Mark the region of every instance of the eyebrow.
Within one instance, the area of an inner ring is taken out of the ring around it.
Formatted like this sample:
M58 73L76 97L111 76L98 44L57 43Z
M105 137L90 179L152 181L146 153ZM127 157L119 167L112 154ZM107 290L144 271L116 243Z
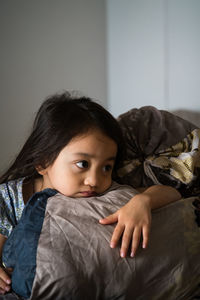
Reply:
M96 156L94 155L89 154L87 153L79 152L77 153L73 153L78 156L79 155L80 156L84 156L89 158L93 158ZM117 156L113 156L109 157L106 159L104 160L115 161L116 157Z

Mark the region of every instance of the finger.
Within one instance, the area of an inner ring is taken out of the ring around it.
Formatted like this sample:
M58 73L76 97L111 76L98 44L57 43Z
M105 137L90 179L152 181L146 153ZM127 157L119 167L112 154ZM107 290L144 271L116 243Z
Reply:
M6 268L3 270L9 271L7 272L12 272L13 270L13 268Z
M141 235L141 228L137 228L137 226L134 230L132 242L131 253L131 255L129 256L134 257L140 241Z
M117 213L113 213L115 214L110 215L107 217L103 219L100 219L99 221L100 223L105 225L108 224L112 224L117 222L118 221L118 217Z
M125 228L123 235L121 247L120 254L121 257L126 257L127 251L129 247L132 236L132 230L130 227L129 229Z
M114 230L111 240L110 245L111 248L115 248L124 230L124 225L117 224L117 225Z
M5 268L5 272L8 274L11 274L13 272L13 268Z
M0 280L1 278L0 282L5 282L3 283L10 284L11 282L11 280L7 273L6 273L4 269L0 268ZM0 286L1 288L1 284Z
M147 247L149 239L149 232L150 230L148 226L144 226L142 230L143 240L142 244L142 248L145 249Z
M6 284L6 282L1 279L0 280L0 290L4 292L4 293L9 291L11 287L9 286L11 285Z
M1 295L5 294L5 290L4 290L0 288L0 293Z

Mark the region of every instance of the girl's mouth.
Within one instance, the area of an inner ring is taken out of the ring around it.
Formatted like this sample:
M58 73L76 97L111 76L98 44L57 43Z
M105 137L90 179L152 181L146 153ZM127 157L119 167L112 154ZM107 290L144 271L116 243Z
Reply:
M81 192L81 195L84 197L88 197L97 196L97 193L93 191L83 191L85 192Z

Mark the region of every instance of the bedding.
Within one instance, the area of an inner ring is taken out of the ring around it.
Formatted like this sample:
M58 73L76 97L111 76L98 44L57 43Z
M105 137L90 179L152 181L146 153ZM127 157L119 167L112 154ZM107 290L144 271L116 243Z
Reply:
M77 198L76 209L69 198L67 203L65 197L58 195L52 202L47 212L56 218L54 213L58 205L57 200L61 201L57 214L57 219L53 223L51 217L45 224L41 238L42 244L39 243L37 263L41 268L36 269L36 274L32 292L31 299L131 299L188 299L195 296L200 283L200 265L199 254L200 248L199 229L194 221L194 209L192 205L193 199L172 205L165 210L157 211L154 216L151 239L152 247L150 246L147 253L140 253L136 259L129 258L124 260L119 257L119 248L114 251L109 247L110 237L113 231L113 225L102 229L97 220L107 214L114 212L113 207L118 208L130 199L130 191L123 187L116 189L103 196L106 200L96 199L96 206L93 199L89 199L84 203L85 198L81 204ZM80 218L78 213L71 218L60 212L67 209L69 214L75 210L82 211ZM53 237L63 234L59 244ZM48 259L46 248L52 246ZM63 256L68 263L64 265L62 260ZM168 253L173 253L173 258L169 257ZM46 281L47 275L52 280ZM56 267L52 268L52 260ZM64 221L59 219L64 215ZM58 281L60 286L55 287ZM156 241L160 241L159 246ZM47 265L42 264L47 261ZM164 225L163 220L167 221ZM175 234L174 227L177 230ZM105 205L101 204L105 201Z
M6 242L3 253L4 262L8 266L14 266L12 285L14 292L26 299L42 299L105 300L109 299L128 300L136 299L141 300L151 299L160 300L185 300L198 299L200 295L200 227L200 197L200 128L170 113L149 106L132 110L120 116L118 120L124 133L127 149L126 159L120 167L115 177L118 183L114 182L108 192L100 196L80 199L65 197L52 190L46 190L36 194L31 198L26 206L19 224ZM98 223L99 219L112 213L129 201L136 192L135 187L147 187L153 184L163 184L170 185L178 189L185 198L153 212L149 247L143 251L140 247L135 257L122 259L119 255L119 247L111 250L109 243L115 225L108 225L104 226Z
M170 112L184 119L189 121L190 122L191 122L197 126L199 129L200 127L200 111L198 110L182 109L176 109L178 110L173 110Z
M139 109L133 109L119 116L118 120L125 137L127 152L126 158L118 170L116 179L121 183L128 184L136 188L142 186L147 187L153 184L160 184L169 185L179 190L184 197L194 195L200 194L200 129L195 125L169 112L163 110L159 110L151 106L146 106Z
M21 226L15 229L5 245L3 259L6 265L14 267L12 286L16 293L27 299L70 299L77 300L92 299L131 299L144 300L148 299L163 300L184 299L188 300L195 296L198 290L200 282L200 229L195 221L196 216L195 211L198 207L193 204L195 197L184 199L153 212L151 233L149 247L144 250L140 247L134 259L129 257L122 259L119 255L119 247L111 250L109 243L115 225L104 226L98 223L99 219L113 212L126 203L137 192L129 186L114 184L105 194L98 197L82 198L70 198L57 193L52 196L48 192L55 193L51 189L34 195L26 207L22 216ZM15 236L20 232L23 242L16 244ZM33 256L32 248L36 252ZM36 238L39 232L39 239ZM25 257L23 251L27 253Z

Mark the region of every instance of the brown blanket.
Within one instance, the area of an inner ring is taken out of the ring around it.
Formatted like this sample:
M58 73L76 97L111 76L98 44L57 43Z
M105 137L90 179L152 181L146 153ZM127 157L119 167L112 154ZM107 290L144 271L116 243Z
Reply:
M166 111L157 109L151 106L146 106L139 109L133 109L119 116L118 120L125 137L127 149L127 154L126 159L118 170L118 176L117 180L122 183L129 184L136 188L143 186L149 186L153 184L163 184L172 186L180 190L183 196L189 196L200 193L200 130L194 125L189 122L178 117Z

